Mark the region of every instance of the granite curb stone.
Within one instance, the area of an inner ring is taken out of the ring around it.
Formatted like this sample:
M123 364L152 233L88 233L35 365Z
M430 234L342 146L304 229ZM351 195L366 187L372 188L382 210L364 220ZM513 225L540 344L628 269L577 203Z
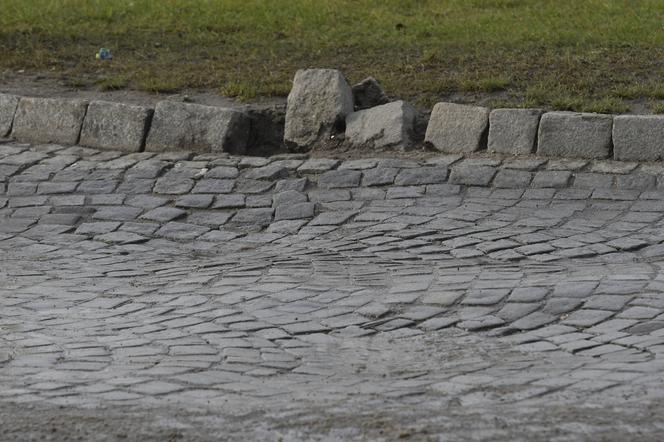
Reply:
M181 150L185 149L199 153L217 152L226 152L236 154L243 154L247 147L250 129L250 120L244 113L234 109L171 101L162 101L157 103L144 150L160 152L171 150Z
M149 123L153 110L146 107L125 104L100 101L91 101L84 120L79 144L93 148L117 150L128 152L138 152L142 150Z
M488 151L492 152L498 152L508 154L530 154L536 149L536 139L540 118L543 112L538 109L495 109L490 112L489 117Z
M83 100L22 97L19 101L14 118L11 136L20 142L45 143L57 143L67 145L73 145L78 142L84 117L89 103Z
M557 157L598 159L609 158L611 151L611 142L613 119L611 115L587 113L563 112L547 112L541 118L538 133L538 142L537 153L544 156Z
M486 139L489 122L489 108L441 102L434 105L425 135L425 141L440 151L448 153L460 153L473 152L486 147Z
M664 116L656 115L622 115L614 117L613 130L614 159L624 161L655 161L664 159Z
M10 133L15 114L20 98L18 96L6 94L0 94L0 137L5 137Z

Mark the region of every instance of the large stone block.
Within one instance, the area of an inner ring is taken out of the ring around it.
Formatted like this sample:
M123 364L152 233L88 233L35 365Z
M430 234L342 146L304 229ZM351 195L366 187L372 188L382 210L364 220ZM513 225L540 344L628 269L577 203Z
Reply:
M562 112L548 112L541 117L538 133L538 144L537 153L545 156L596 159L608 157L610 152L613 117L609 115L586 113Z
M14 117L19 101L19 97L17 96L5 94L0 94L0 137L4 137L8 135L11 130Z
M489 119L488 150L491 152L497 152L514 155L529 154L535 150L536 137L540 118L543 111L536 109L496 109L490 112Z
M379 147L392 147L409 148L413 143L414 124L417 112L411 105L402 101L397 101L352 113L346 117L346 141L356 146Z
M664 116L656 115L639 116L635 115L623 115L614 118L613 131L614 159L618 160L633 161L654 161L664 159Z
M481 107L442 102L434 106L426 131L425 142L429 143L438 150L450 153L471 152L479 150L486 146L487 129L489 122L489 109Z
M145 150L150 151L187 150L198 152L227 152L235 154L242 154L246 150L250 129L250 121L244 113L233 109L170 101L160 101L156 106L150 130L147 138Z
M77 144L88 103L80 100L22 97L18 104L14 118L12 130L12 137L20 141L38 143Z
M342 73L338 70L322 69L310 69L308 70L298 70L295 76L292 89L288 97L285 122L284 141L289 148L296 150L301 150L309 148L317 142L326 139L336 131L340 129L347 115L353 112L353 93Z
M83 124L79 144L85 146L96 148L118 150L129 152L137 152L141 150L148 129L148 125L152 110L146 107L100 101L92 101L89 105Z

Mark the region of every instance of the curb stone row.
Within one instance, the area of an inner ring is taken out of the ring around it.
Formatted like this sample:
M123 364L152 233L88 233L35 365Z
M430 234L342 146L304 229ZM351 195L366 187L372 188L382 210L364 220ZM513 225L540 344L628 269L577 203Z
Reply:
M292 151L307 151L316 145L338 137L351 147L410 149L421 142L444 153L468 153L486 150L491 153L569 158L596 159L610 158L620 161L664 161L664 115L611 115L569 112L546 112L536 109L495 109L452 103L437 103L433 108L425 132L418 127L421 117L414 107L403 101L389 102L377 81L370 77L352 88L340 71L329 69L309 69L296 72L286 109L283 143ZM187 150L199 153L224 152L240 155L247 153L252 134L252 121L247 112L235 109L172 101L159 101L154 108L110 102L28 97L0 94L0 137L8 136L23 143L55 143L129 152Z
M441 102L433 107L424 138L425 143L444 153L467 153L481 150L516 155L536 153L542 156L594 159L610 158L627 161L655 161L664 159L664 116L652 115L610 115L570 112L547 112L537 109L489 109L483 107ZM374 96L385 97L375 91L377 85L373 79L368 79L352 88L345 80L341 71L327 69L298 70L288 101L286 120L285 140L287 144L305 150L329 137L345 121L345 141L352 145L366 147L389 147L410 148L416 140L414 111L408 104L401 101L387 103L381 98L368 105L364 91L371 90ZM348 100L355 97L355 110Z

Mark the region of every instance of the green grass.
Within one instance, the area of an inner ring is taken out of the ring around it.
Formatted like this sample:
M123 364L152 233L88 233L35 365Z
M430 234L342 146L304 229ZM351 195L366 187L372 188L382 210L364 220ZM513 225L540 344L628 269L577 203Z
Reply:
M20 70L66 81L71 85L104 90L123 88L167 92L189 88L204 89L246 100L287 94L295 69L310 67L341 68L352 82L371 75L379 79L388 93L427 107L440 100L499 102L503 105L611 112L624 112L634 100L648 101L655 108L664 97L664 6L662 0L19 0L0 0L0 79L16 78ZM113 61L99 62L93 56L101 46L113 49Z

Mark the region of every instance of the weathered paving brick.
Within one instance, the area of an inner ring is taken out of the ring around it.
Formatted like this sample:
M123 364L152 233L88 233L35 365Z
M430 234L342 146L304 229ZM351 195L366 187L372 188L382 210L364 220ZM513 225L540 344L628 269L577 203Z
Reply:
M486 146L486 137L489 124L489 109L480 107L448 103L437 103L433 108L425 136L425 142L429 143L438 150L449 153L470 152L476 151Z
M319 187L326 189L338 188L357 187L360 183L362 172L354 170L336 170L332 171L326 172L319 177L318 183Z
M152 111L147 107L100 101L93 101L89 104L83 123L79 144L95 148L117 150L129 152L138 152L142 149Z
M397 176L395 180L395 184L401 186L431 184L439 184L444 183L447 179L449 171L446 167L423 167L421 168L415 168L403 169Z
M302 202L300 203L295 203L283 204L276 207L275 216L275 220L279 221L282 220L291 220L307 218L311 218L314 216L315 208L315 203Z
M21 97L13 120L12 137L20 141L38 143L76 144L78 142L82 124L87 107L87 102L80 100L75 100Z
M274 209L268 208L248 208L246 209L239 209L231 221L238 224L246 224L264 226L269 225L272 221Z
M188 150L196 152L227 152L237 154L243 154L248 144L250 125L249 119L244 113L232 109L171 101L162 101L157 103L145 147L146 151Z
M574 175L574 187L584 188L588 189L603 188L608 188L612 186L613 180L613 175L594 173L583 173L579 172Z
M462 163L462 164L453 167L450 176L450 182L454 184L462 184L469 185L486 186L490 183L497 171L495 167L487 166L481 166L467 165Z
M377 168L367 169L362 172L362 186L377 186L393 184L396 177L400 170L396 168L382 168Z
M496 109L491 111L489 118L488 151L493 152L497 152L516 155L518 154L525 155L532 153L536 147L535 143L540 119L543 111L536 109Z
M545 188L557 188L566 187L571 179L572 173L568 171L538 171L535 176L532 182L532 187Z
M600 159L609 157L613 119L611 115L565 112L547 112L541 118L538 133L538 144L537 153L541 155L558 157Z
M622 115L614 117L613 131L614 159L624 161L655 161L664 159L664 116L658 115Z
M533 177L533 173L527 171L507 169L501 169L494 178L493 185L500 188L519 188L528 187Z
M5 94L0 94L0 137L4 137L9 134L11 130L14 117L19 101L19 97L17 96Z

